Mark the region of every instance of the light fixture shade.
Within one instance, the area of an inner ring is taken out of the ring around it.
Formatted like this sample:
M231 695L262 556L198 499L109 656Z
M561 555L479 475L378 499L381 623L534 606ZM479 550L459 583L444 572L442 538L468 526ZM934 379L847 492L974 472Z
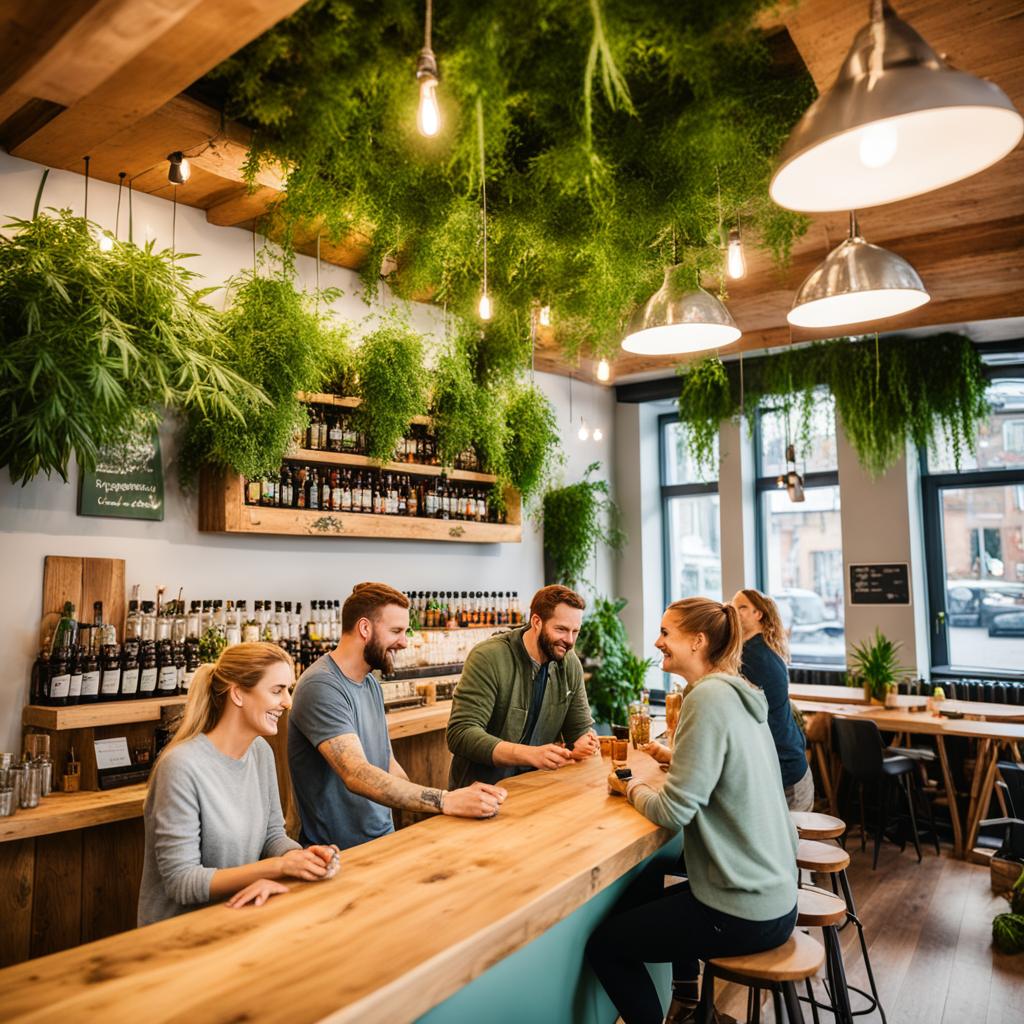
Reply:
M176 151L168 155L169 166L168 171L168 181L173 184L178 185L184 184L189 180L190 174L190 166L189 161L185 157L182 151Z
M890 251L867 242L855 232L830 252L826 258L801 284L786 319L795 326L810 328L836 327L878 320L911 310L928 302L930 298L917 272L905 259Z
M876 26L870 22L858 33L832 88L811 105L792 132L781 153L770 187L771 198L782 207L803 212L820 212L871 207L922 194L973 175L1008 155L1024 134L1024 120L1005 93L993 83L949 67L920 36L885 4L883 20ZM881 60L875 54L875 39L881 43Z
M742 335L726 307L715 297L702 288L686 291L673 282L676 268L668 268L662 286L634 316L622 345L623 350L636 354L659 355L683 354L714 349L730 344Z

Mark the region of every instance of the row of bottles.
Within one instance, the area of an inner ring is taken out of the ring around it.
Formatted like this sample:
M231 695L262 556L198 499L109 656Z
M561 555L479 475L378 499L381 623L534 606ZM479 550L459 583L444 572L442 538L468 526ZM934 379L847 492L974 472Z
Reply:
M476 626L515 626L523 624L523 615L518 592L424 592L409 592L411 618L422 628L466 628Z
M419 517L476 522L505 522L505 515L491 499L489 487L451 483L446 476L423 478L389 472L303 465L284 463L277 478L247 479L245 487L245 503L251 505L349 513Z
M344 454L367 455L366 436L358 429L358 414L352 411L340 411L336 408L314 404L309 407L309 425L303 437L297 439L301 446L310 451L327 451ZM436 438L427 426L414 424L398 442L392 460L411 464L440 465ZM480 462L474 449L468 449L456 458L454 468L476 471L480 469Z

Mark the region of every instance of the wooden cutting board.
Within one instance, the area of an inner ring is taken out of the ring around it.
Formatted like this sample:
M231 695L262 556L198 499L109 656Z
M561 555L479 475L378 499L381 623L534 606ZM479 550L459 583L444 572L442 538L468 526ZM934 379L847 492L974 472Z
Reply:
M61 556L45 556L44 564L40 636L40 645L56 625L65 601L71 601L75 606L77 620L85 622L93 622L93 602L103 601L104 620L116 626L118 642L123 641L126 611L125 580L125 563L123 559L85 558Z

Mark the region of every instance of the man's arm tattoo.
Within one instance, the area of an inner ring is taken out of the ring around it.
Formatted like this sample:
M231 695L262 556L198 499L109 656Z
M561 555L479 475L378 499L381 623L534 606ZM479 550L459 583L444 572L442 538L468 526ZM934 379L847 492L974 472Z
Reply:
M421 796L423 802L432 806L439 813L443 813L443 791L437 789L427 788L423 788Z

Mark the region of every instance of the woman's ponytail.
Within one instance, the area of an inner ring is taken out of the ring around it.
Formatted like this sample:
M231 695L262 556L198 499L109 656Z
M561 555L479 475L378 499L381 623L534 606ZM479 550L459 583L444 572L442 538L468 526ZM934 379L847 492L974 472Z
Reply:
M168 747L176 745L203 733L210 731L217 723L223 706L223 698L216 702L214 698L214 678L216 670L216 663L203 663L196 671L190 686L182 720Z

